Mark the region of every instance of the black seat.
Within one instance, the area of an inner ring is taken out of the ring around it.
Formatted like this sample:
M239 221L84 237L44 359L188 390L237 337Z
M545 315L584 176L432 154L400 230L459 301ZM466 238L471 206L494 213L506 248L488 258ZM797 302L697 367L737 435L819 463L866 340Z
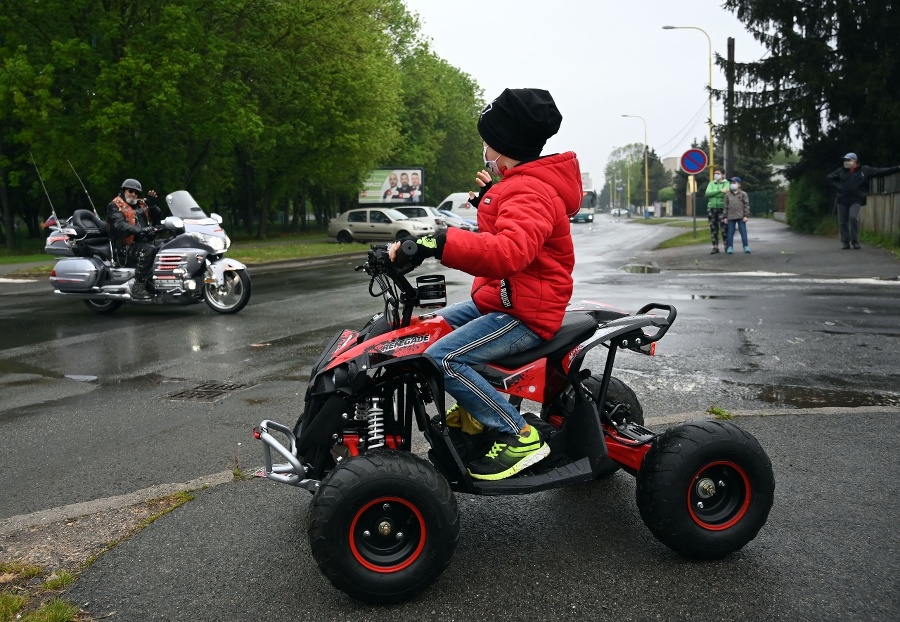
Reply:
M79 238L97 238L108 237L108 225L90 210L80 209L74 212L72 216L72 225L76 232Z
M592 335L597 330L597 322L589 313L575 312L567 312L564 317L561 327L554 337L536 347L494 362L494 364L507 369L515 369L543 357L548 356L558 351L564 352Z

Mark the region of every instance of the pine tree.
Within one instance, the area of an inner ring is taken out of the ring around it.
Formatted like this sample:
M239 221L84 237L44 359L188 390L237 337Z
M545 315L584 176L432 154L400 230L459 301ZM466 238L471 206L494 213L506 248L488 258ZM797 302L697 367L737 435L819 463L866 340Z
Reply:
M895 163L900 130L900 14L900 6L894 8L892 0L868 0L864 2L849 0L725 0L722 6L732 11L769 53L756 62L735 64L735 73L738 87L732 112L733 130L739 145L749 153L771 153L775 148L800 141L800 160L787 174L808 188L823 187L823 191L800 207L807 212L802 220L809 229L817 220L831 212L825 175L840 164L841 155L849 151L857 152L863 162L883 167Z

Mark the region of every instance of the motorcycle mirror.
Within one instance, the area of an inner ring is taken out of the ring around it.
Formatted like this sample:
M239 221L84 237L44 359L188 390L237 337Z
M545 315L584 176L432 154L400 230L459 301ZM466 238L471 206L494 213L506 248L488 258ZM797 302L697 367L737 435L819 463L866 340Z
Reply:
M183 231L185 228L184 221L180 217L170 216L165 219L163 223L166 228L172 230L179 231Z
M223 220L221 216L219 214L215 213L211 213L210 217L218 224L222 224Z

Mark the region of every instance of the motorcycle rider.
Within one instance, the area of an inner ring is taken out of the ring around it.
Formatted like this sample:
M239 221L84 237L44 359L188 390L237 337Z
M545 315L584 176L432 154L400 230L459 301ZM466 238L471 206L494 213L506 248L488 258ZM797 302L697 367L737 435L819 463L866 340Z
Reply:
M148 300L152 298L152 285L149 281L152 271L153 260L158 249L152 243L155 231L154 226L162 223L163 213L156 203L157 194L155 190L148 191L146 200L142 198L142 186L136 179L128 178L122 183L119 194L113 198L106 208L106 218L114 244L117 257L125 256L125 266L135 267L135 283L131 294L134 299Z
M442 264L474 275L471 299L437 311L455 329L426 350L443 372L447 392L480 423L500 433L487 455L470 463L467 470L473 479L502 480L543 459L551 452L538 431L472 367L533 348L552 337L560 328L573 288L574 249L568 217L578 212L582 197L580 166L573 151L540 157L546 141L558 132L563 117L548 90L530 88L505 90L481 112L477 127L484 144L485 167L502 180L483 191L478 212L479 233L453 228L437 236L418 239L413 258L399 252L401 241L390 246L391 260L418 265L427 257L436 257Z

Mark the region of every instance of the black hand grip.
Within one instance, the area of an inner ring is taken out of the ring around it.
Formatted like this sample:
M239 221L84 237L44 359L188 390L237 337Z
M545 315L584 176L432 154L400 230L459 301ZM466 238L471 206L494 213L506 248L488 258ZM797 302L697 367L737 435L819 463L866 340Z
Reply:
M412 257L416 255L417 249L417 243L412 240L407 240L402 243L400 249L407 257Z

